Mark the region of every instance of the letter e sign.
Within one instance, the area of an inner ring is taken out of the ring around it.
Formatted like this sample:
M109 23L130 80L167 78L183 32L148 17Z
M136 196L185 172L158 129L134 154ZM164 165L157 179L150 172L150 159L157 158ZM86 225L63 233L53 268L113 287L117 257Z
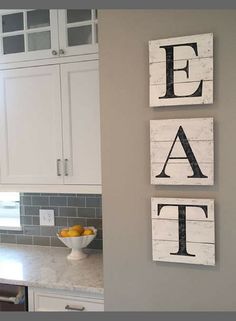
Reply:
M149 42L149 59L150 81L150 107L182 105L205 104L213 104L213 33L207 34L189 36L157 40Z
M215 265L215 230L214 207L214 200L210 199L186 199L164 198L152 198L152 239L153 261L159 261L185 263L208 265Z

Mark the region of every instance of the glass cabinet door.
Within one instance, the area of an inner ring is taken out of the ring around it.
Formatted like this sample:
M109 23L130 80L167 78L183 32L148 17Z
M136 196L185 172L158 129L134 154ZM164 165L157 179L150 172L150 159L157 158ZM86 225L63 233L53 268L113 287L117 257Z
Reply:
M97 10L93 9L68 9L66 10L58 10L59 32L59 37L60 55L72 55L88 53L94 53L98 51L98 31L97 14Z
M57 10L38 9L36 10L9 10L6 12L0 12L0 41L1 45L0 48L1 56L0 61L3 62L47 58L58 55L58 38L57 15Z

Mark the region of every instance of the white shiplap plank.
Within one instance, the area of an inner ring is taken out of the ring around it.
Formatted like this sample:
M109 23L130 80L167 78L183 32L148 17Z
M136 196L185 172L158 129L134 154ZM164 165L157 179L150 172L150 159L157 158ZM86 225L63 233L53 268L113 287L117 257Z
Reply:
M214 221L214 200L212 199L201 199L179 198L167 198L153 197L151 200L152 219L171 219L175 220L178 219L178 207L176 206L168 206L162 208L159 217L157 214L157 208L158 204L169 204L180 205L184 204L189 206L186 211L187 211L186 220L192 220L196 221L201 220L199 221L205 220L205 218L200 208L195 208L190 206L199 205L197 206L205 205L207 206L208 212L208 216L207 221Z
M203 81L202 96L196 97L183 97L163 99L158 99L164 96L166 92L166 87L164 84L156 85L150 85L149 89L150 91L150 102L149 100L150 107L174 106L179 105L184 105L207 104L213 104L213 81ZM178 83L174 84L175 90L175 94L179 96L183 95L184 96L192 94L197 89L199 85L199 81L192 81L194 82Z
M196 256L192 257L188 256L172 255L169 253L177 253L179 246L178 242L174 241L165 241L153 240L153 260L156 261L170 262L183 263L195 264L208 265L215 266L215 245L207 243L193 243L187 242L187 250L189 254L193 254Z
M150 122L150 140L155 142L162 141L169 141L173 142L174 139L180 126L182 126L187 137L188 141L197 140L203 141L206 140L213 141L213 118L209 117L209 118L174 119L152 120Z
M151 184L158 185L214 185L214 168L213 163L198 163L199 166L202 172L208 178L195 178L187 177L193 175L192 169L189 163L174 163L168 162L165 172L170 177L168 178L155 177L160 174L165 164L157 163L151 163Z
M213 57L213 36L212 32L207 34L193 35L189 36L177 37L165 39L153 40L149 41L149 63L159 62L166 61L166 56L165 49L159 47L162 46L180 44L193 43L193 42L197 43L198 49L198 56L196 56L195 52L190 46L186 46L176 47L174 50L175 56L175 60L189 59L200 58Z
M204 80L213 80L213 58L202 58L200 59L191 59L189 62L189 75L188 79L185 71L179 71L175 72L175 76L174 79L175 83L186 83L195 81L199 83L199 81ZM150 85L158 85L162 84L166 86L166 62L160 62L158 63L154 63L150 65ZM186 65L186 60L177 60L174 64L174 68L177 69L184 68Z
M196 158L198 163L213 163L213 141L188 141ZM173 144L173 142L151 142L151 155L152 163L165 163L166 160ZM172 150L171 155L173 157L187 157L180 141L176 141ZM174 159L170 159L168 164L177 162L180 163L188 163L188 160L184 159L180 159L178 160Z
M205 217L205 220L199 221L200 220L194 221L188 221L186 224L186 238L187 242L206 243L215 243L214 221L208 221L205 216L202 210L199 216L203 218ZM178 241L179 237L178 228L178 224L179 224L178 220L158 219L152 219L152 240L159 240ZM191 210L200 210L195 208Z

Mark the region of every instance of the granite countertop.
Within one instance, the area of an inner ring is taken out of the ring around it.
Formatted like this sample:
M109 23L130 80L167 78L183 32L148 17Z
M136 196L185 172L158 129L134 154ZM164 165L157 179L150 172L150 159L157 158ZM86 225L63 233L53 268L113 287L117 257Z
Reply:
M103 279L102 256L102 252L94 250L86 250L89 255L87 258L78 261L68 260L66 256L70 253L70 249L65 248L49 247L26 245L0 244L0 283L14 284L21 285L56 289L80 291L98 295L103 295Z

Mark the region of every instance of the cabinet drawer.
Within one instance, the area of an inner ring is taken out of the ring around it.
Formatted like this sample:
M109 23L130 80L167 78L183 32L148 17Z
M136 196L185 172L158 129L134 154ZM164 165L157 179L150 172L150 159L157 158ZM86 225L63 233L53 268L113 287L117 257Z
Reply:
M52 293L47 293L35 291L34 293L34 297L35 311L71 311L75 312L96 311L104 311L104 305L103 300L98 300L87 298L69 296L59 295Z

